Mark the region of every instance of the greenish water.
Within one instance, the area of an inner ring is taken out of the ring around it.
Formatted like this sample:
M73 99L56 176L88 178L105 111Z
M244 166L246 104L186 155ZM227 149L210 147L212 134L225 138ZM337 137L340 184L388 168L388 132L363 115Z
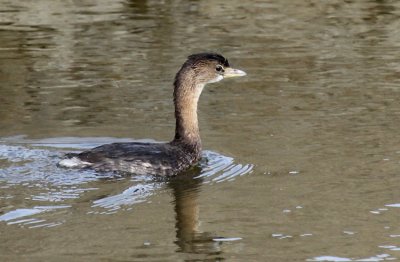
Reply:
M0 0L0 261L387 261L400 259L400 133L400 18L400 3L393 1L224 1L37 1L33 2ZM212 50L224 54L233 66L245 70L248 77L208 85L202 95L199 107L199 120L205 153L200 168L177 180L163 181L146 177L117 177L57 168L56 163L65 152L78 151L111 141L146 139L169 141L174 133L172 94L172 79L188 54Z

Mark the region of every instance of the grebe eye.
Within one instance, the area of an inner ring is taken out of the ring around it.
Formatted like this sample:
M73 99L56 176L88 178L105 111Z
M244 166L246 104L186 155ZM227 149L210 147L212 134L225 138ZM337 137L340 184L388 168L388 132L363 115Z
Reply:
M223 71L223 67L221 65L217 65L216 67L216 71L221 72L219 71Z

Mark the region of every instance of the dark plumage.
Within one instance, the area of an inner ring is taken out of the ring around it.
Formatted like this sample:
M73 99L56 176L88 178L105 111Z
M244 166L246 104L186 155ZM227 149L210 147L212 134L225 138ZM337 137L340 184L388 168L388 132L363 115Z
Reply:
M219 54L215 53L197 53L199 54L195 54L188 56L186 63L192 64L196 64L199 61L207 61L205 60L211 61L213 60L218 62L225 67L229 67L230 66L228 61L226 58Z
M246 75L243 71L230 68L228 60L219 54L211 53L191 54L176 75L174 83L174 96L176 127L174 139L168 143L116 143L103 145L83 152L78 154L67 154L67 158L59 162L59 165L65 167L92 168L98 171L112 171L148 175L159 175L168 176L175 175L189 168L194 165L199 161L201 154L201 142L198 125L197 114L197 103L203 88L208 83L218 82L224 78Z

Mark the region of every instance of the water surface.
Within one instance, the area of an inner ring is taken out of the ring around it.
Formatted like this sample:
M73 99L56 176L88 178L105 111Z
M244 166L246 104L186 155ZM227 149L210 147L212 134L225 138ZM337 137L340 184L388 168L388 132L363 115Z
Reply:
M239 1L103 1L59 2L43 0L34 3L0 0L0 207L0 258L6 261L35 260L52 260L203 261L380 261L398 260L400 256L400 194L398 188L400 181L400 62L400 4L395 1L254 1L250 3ZM187 55L204 51L223 52L232 65L247 71L248 77L208 85L200 98L199 113L205 160L199 166L178 180L166 181L145 177L123 177L61 169L55 165L65 152L77 151L111 141L148 139L167 142L173 135L172 79Z

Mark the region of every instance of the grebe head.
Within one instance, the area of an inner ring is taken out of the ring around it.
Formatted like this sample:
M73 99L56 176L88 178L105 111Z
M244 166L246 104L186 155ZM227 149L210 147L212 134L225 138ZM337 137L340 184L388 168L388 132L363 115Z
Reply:
M206 84L220 81L225 78L243 76L247 74L245 72L240 70L231 68L227 59L222 56L222 55L214 53L198 53L189 56L176 75L174 85L174 97L176 124L176 129L174 141L183 141L187 144L196 146L194 151L200 156L201 144L198 125L197 112L197 107L198 101L203 89Z
M231 68L227 59L221 55L216 53L197 53L189 56L182 68L183 69L185 68L192 72L196 80L197 84L205 84L212 83L220 81L225 78L233 77L237 77L246 75L245 72L238 69Z

